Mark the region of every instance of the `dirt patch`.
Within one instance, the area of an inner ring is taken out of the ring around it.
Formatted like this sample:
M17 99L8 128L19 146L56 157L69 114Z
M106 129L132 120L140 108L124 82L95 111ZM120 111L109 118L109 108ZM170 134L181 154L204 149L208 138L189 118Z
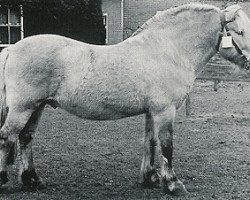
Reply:
M198 81L191 96L191 117L186 117L183 107L178 113L175 125L174 152L174 164L176 173L186 186L190 193L185 197L172 197L164 194L160 188L148 189L141 188L138 182L140 165L142 156L142 141L144 133L144 116L140 116L116 121L100 122L81 120L59 109L46 108L39 126L34 143L34 158L38 173L46 183L46 188L39 190L31 190L23 189L17 181L16 166L12 169L10 186L1 190L0 199L8 200L19 199L32 200L37 199L60 200L77 199L161 199L186 199L190 200L229 199L250 199L250 141L249 137L250 129L250 84L244 83L221 83L218 92L213 91L212 82L202 82Z

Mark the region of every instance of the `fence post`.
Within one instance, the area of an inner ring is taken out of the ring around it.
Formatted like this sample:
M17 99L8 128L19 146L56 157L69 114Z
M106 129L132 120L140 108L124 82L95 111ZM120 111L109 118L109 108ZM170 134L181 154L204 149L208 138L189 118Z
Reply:
M186 99L186 116L189 116L191 111L190 104L190 96L191 95L187 94Z
M219 79L215 79L214 82L214 91L217 91L218 89L218 85L220 82L220 80Z

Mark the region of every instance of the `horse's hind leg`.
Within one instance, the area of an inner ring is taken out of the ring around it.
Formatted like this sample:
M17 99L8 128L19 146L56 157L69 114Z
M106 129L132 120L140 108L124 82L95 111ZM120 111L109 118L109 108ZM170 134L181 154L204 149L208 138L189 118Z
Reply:
M19 172L19 177L24 186L40 186L42 182L36 173L35 168L33 161L32 145L33 133L34 135L36 129L43 110L44 109L44 105L43 104L40 108L33 112L29 120L19 135L20 151L21 160Z
M143 158L141 168L141 181L144 187L150 187L157 186L159 182L159 177L156 171L155 166L155 155L157 148L157 144L158 140L155 135L154 132L153 126L154 128L154 126L152 117L150 113L147 113L145 123L146 121L145 132L144 145Z
M175 116L176 110L177 109L173 106L166 109L161 112L159 112L153 116L154 120L154 129L159 138L161 149L161 153L160 157L161 160L160 179L166 193L177 195L187 193L185 187L181 181L179 181L174 172L172 166L173 143L173 124Z
M10 106L5 122L0 131L0 174L1 184L4 184L8 182L7 171L7 166L14 163L14 162L16 155L16 142L18 134L20 133L25 126L29 119L32 113L32 110L19 107L15 107L14 109Z

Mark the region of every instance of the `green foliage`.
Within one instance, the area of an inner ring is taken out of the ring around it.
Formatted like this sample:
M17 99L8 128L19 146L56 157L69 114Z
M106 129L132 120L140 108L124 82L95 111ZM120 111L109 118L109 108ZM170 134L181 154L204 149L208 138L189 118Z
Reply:
M105 40L105 32L103 24L101 5L101 0L0 0L0 4L3 4L12 6L23 5L24 15L24 24L25 36L28 36L38 34L43 34L47 33L63 35L75 39L90 43L99 44L104 44Z

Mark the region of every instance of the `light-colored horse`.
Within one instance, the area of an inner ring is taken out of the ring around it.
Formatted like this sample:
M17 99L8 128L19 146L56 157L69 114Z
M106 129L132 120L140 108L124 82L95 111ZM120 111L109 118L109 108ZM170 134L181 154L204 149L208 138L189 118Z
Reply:
M54 35L40 35L27 38L3 50L0 57L1 67L1 111L0 150L0 174L1 184L5 184L8 180L7 173L7 165L14 163L16 142L19 138L21 159L20 178L24 185L33 186L41 183L35 171L32 155L32 138L45 105L49 104L55 107L59 107L79 117L94 120L112 120L141 114L145 114L146 120L144 151L141 169L142 182L146 187L158 181L162 184L166 191L172 194L186 192L184 185L177 178L172 168L173 136L173 124L176 112L191 89L196 77L195 72L205 65L212 56L219 50L224 57L243 67L248 67L250 55L250 21L240 7L236 5L223 10L213 6L197 4L189 4L157 13L154 17L148 21L130 38L118 44L109 46L98 46L87 44L63 37ZM159 170L155 162L156 154L159 154L160 163ZM231 35L233 36L225 38L221 36Z

